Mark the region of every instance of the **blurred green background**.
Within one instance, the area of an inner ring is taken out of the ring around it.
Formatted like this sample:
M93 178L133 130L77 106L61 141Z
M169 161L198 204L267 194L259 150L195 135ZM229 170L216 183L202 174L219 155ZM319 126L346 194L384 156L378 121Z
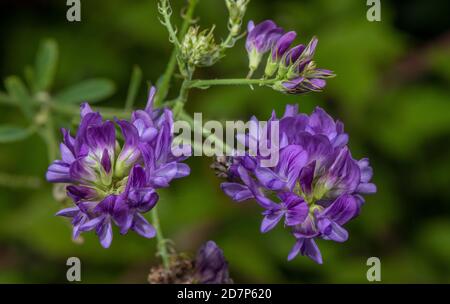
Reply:
M274 107L280 114L287 103L298 103L302 111L309 112L318 104L345 123L354 157L369 156L374 170L378 193L368 198L360 216L349 224L350 238L345 244L318 241L325 263L318 265L302 256L289 263L285 260L294 240L281 226L266 235L259 234L260 210L254 202L237 205L220 191L219 181L209 167L211 159L196 157L190 159L191 176L174 182L168 190L162 192L159 207L164 233L175 242L177 250L194 254L205 240L214 239L223 249L229 262L232 277L238 283L307 283L366 283L366 259L373 256L381 258L383 283L450 283L450 91L450 34L448 1L382 1L382 22L367 22L365 1L343 0L251 0L247 18L259 21L270 17L285 28L299 31L297 42L305 43L314 35L318 36L317 62L320 67L329 68L338 73L323 93L300 96L286 96L265 88L215 87L207 91L191 91L188 112L203 112L205 118L216 119L245 120L253 114L266 119ZM135 63L142 68L145 80L155 82L162 73L171 51L166 32L157 19L156 0L110 1L82 0L82 22L67 23L65 1L35 0L2 0L0 4L0 78L15 75L24 76L24 67L34 63L37 48L42 39L52 37L59 43L60 57L53 92L86 79L97 77L112 79L116 87L115 93L98 105L123 108L132 67ZM141 238L132 233L124 237L116 232L110 250L102 249L94 235L86 233L83 245L71 242L69 224L53 214L62 207L52 196L52 186L43 180L48 163L46 144L39 136L34 135L22 141L0 145L0 283L66 282L66 259L71 256L81 257L83 282L145 283L149 268L159 262L155 257L155 241ZM245 76L247 63L244 42L240 41L214 68L199 70L194 78L235 78ZM201 26L217 25L217 35L226 36L226 9L223 0L201 0L197 12ZM0 124L27 125L23 115L16 109L0 104ZM173 0L176 22L185 1ZM69 125L67 118L55 117L55 129ZM146 88L141 86L137 107L146 102ZM175 86L170 97L178 94Z

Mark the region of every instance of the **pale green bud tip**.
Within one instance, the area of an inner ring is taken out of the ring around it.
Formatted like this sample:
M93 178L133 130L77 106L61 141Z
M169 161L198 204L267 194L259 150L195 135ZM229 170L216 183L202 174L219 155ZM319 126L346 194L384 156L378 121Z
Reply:
M255 47L252 51L248 53L249 59L249 69L254 71L255 70L257 69L262 59L262 54L257 51Z
M271 77L277 72L279 64L279 62L275 61L273 61L272 56L269 56L265 69L265 76L267 77Z

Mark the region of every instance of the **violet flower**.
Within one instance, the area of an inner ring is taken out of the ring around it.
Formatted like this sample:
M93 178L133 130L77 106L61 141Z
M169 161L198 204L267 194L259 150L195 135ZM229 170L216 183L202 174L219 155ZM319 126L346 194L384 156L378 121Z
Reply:
M155 237L155 228L142 216L155 206L159 198L156 192L158 188L168 187L172 180L190 175L190 168L181 162L187 157L174 157L171 148L173 138L172 131L173 121L172 112L168 109L153 110L154 89L152 87L146 109L133 112L131 122L124 120L104 121L100 113L93 112L87 103L81 105L81 122L75 137L71 136L68 130L62 129L63 141L60 146L62 160L56 160L49 166L46 177L49 182L68 184L66 188L67 194L74 202L74 206L60 211L56 215L72 218L73 237L77 238L81 232L94 230L98 236L102 246L108 248L112 241L112 224L117 225L123 235L131 230L146 238ZM119 143L116 133L115 124L120 128L123 138L123 144ZM185 152L190 151L190 147L184 147Z
M288 94L300 94L310 92L317 92L322 90L326 85L326 79L334 76L333 72L330 70L316 68L316 63L312 60L317 46L318 40L315 36L313 38L307 46L302 45L298 45L286 52L284 58L281 62L278 71L277 79L279 79L273 87L275 89Z
M246 43L246 48L248 53L249 59L249 67L252 72L257 69L261 61L264 54L271 50L272 46L277 42L284 33L283 29L277 26L274 22L270 20L266 20L256 25L251 20L248 24L248 33Z
M249 139L260 141L265 140L272 141L266 132L276 121L279 127L279 161L275 166L267 167L262 166L263 156L248 153L244 156L235 157L228 161L228 181L221 184L223 191L234 200L239 202L253 198L264 209L261 229L263 233L273 229L284 216L284 225L297 240L288 258L290 260L300 253L311 258L318 263L322 263L322 258L315 240L320 239L342 242L348 240L348 233L343 226L358 214L364 202L363 194L376 193L376 187L371 181L373 173L367 158L358 161L353 158L347 146L348 137L341 122L333 120L323 109L317 107L310 116L298 112L298 106L286 106L285 114L279 119L273 114L269 121L265 130L258 130L259 135L247 134L245 144L249 147Z

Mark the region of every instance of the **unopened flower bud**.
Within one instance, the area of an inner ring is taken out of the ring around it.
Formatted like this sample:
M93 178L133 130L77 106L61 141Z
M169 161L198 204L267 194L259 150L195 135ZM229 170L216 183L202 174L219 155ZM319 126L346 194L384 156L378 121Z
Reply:
M242 22L246 12L247 6L250 1L251 0L225 0L229 13L229 18L228 25L230 33L233 37L235 37L239 35L241 28Z

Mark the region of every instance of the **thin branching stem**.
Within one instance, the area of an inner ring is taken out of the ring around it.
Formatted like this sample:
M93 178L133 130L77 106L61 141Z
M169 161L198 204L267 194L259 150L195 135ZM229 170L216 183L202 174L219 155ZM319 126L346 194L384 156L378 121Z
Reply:
M188 81L187 86L190 88L207 88L211 86L222 85L262 85L260 86L267 85L272 85L278 80L274 79L243 79L217 79L203 80L199 79Z
M155 206L151 212L152 219L152 223L155 228L156 232L157 246L157 254L161 257L163 264L165 270L168 271L170 268L170 259L169 252L167 246L167 241L164 237L161 227L159 219L158 211L157 210L157 206Z
M169 0L160 0L158 4L158 10L161 15L162 15L162 19L160 19L160 21L166 28L169 34L169 41L174 44L176 48L180 48L180 43L177 36L177 31L173 26L171 20L172 13L173 13Z
M168 64L159 84L158 91L155 97L155 106L159 106L165 98L169 90L171 80L177 66L177 59L178 49L175 47L172 51ZM193 21L193 16L197 5L200 0L190 0L188 6L186 13L184 15L184 20L179 33L179 40L183 39L189 27Z

